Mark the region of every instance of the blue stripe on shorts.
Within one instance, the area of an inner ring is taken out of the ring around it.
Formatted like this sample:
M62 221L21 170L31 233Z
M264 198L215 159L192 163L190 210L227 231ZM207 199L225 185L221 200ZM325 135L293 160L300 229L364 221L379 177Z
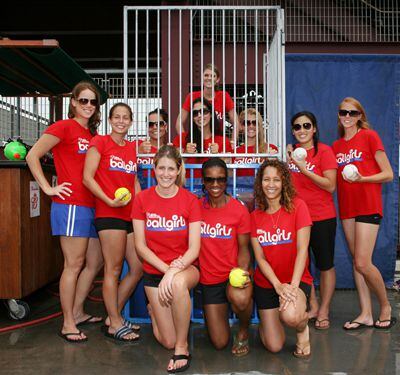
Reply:
M74 205L64 204L53 202L51 208L51 220L52 234L55 236L82 237L89 238L98 238L97 232L94 225L94 219L95 209L89 207Z

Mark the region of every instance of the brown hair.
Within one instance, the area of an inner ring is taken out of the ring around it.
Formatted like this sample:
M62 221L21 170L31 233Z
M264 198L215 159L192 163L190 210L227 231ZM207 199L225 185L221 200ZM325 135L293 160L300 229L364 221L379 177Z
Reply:
M357 127L361 129L367 129L371 128L371 126L368 121L365 111L365 110L361 104L358 100L352 97L345 97L339 105L338 109L340 110L342 105L342 104L347 103L352 105L361 113L361 117L359 121L357 123ZM339 115L338 117L338 128L339 136L342 137L344 136L344 128L340 121Z
M268 202L265 196L262 186L263 177L264 171L267 167L271 167L276 168L282 180L282 190L280 200L280 204L284 207L286 211L291 212L294 206L293 203L293 199L295 195L295 190L291 178L291 174L288 167L286 163L275 158L274 159L270 158L265 160L261 165L258 170L255 180L254 186L254 190L255 202L259 209L266 211L269 207Z
M117 107L123 107L127 109L129 113L130 119L132 122L133 118L133 113L131 107L127 104L122 102L118 102L111 107L109 111L109 119L112 117L114 112Z
M88 122L89 131L92 135L96 134L99 125L101 121L100 102L100 95L96 87L93 83L86 81L82 81L77 84L74 87L71 94L71 99L69 105L68 114L68 118L73 118L77 115L74 107L72 104L72 99L78 99L80 93L86 89L88 89L94 93L97 101L97 105L93 114L90 118Z
M256 117L257 121L258 143L258 152L260 153L264 153L266 149L265 135L264 133L263 120L261 114L253 108L247 108L240 113L239 118L240 123L244 122L246 118L246 116L253 115ZM254 149L257 150L257 148Z
M154 166L156 167L161 158L166 157L174 161L179 171L175 184L180 187L185 186L185 168L184 164L183 159L178 149L171 145L164 145L156 152L154 159Z

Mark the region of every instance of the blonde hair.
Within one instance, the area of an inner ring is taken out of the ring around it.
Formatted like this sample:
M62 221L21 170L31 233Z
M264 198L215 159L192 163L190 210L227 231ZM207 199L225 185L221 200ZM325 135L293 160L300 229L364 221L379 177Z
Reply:
M262 117L260 113L253 108L247 108L240 113L239 118L240 123L242 123L246 120L246 114L248 115L247 116L252 115L256 117L257 121L258 144L258 153L262 153L266 152L266 144Z
M369 129L372 127L369 123L366 115L365 110L361 104L358 100L352 97L345 97L339 105L338 110L340 110L342 105L345 103L347 103L353 106L360 112L361 116L360 120L358 120L357 125L358 128L365 129ZM342 137L344 136L344 128L338 116L338 128L339 136Z
M177 186L181 187L185 185L185 173L186 175L183 159L178 149L171 145L163 145L156 153L154 158L154 162L155 168L162 157L166 157L172 160L176 163L177 168L179 172L175 183Z

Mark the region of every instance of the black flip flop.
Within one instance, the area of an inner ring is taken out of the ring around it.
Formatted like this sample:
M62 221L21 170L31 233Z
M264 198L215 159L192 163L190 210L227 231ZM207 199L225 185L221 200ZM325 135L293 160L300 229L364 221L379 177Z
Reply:
M343 326L343 329L349 331L359 330L369 328L373 328L374 326L373 324L369 325L353 320L354 321L350 321L349 324L357 324L357 326L355 327L347 327Z
M104 335L109 338L113 339L120 342L132 342L137 341L140 337L138 334L135 338L128 339L124 339L125 336L132 333L136 333L133 330L123 325L113 333L109 333L108 329L104 330Z
M75 340L74 340L68 337L72 336L76 336L79 335L79 337L82 333L83 332L79 331L75 333L62 333L61 330L58 334L61 338L70 343L82 343L88 341L88 338L86 337L81 339Z
M171 358L174 362L174 363L179 360L187 360L187 361L186 365L176 369L170 369L172 370L167 369L167 372L172 374L177 373L183 372L189 369L191 361L191 356L190 354L188 355L181 354L177 355L174 354Z
M101 323L103 322L103 318L99 319L101 320L92 321L90 320L98 318L91 315L89 315L89 317L82 321L76 324L77 328L78 326L82 326L96 324Z
M374 327L377 329L379 329L383 330L392 328L396 323L397 322L397 318L392 316L390 320L379 320L379 319L374 323ZM384 323L386 322L390 322L389 325L385 326L381 326L377 324L379 323Z

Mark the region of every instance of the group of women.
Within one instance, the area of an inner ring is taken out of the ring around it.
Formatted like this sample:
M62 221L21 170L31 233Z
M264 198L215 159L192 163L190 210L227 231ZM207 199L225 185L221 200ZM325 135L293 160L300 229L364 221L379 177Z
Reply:
M167 143L168 114L160 108L148 114L149 139L140 143L138 148L125 137L132 123L132 110L124 103L114 104L109 113L110 135L98 135L96 129L99 123L99 94L92 84L82 81L73 89L68 120L59 121L49 127L28 154L27 161L34 176L45 193L53 197L51 220L53 235L59 235L65 261L60 283L60 296L64 319L60 335L69 342L80 343L88 339L79 326L100 322L103 318L87 315L82 307L95 276L104 263L103 297L108 315L103 324L104 335L119 341L137 341L140 327L124 319L121 310L142 276L154 335L158 342L174 352L166 370L171 373L185 371L191 363L188 342L191 308L190 290L198 284L201 290L204 318L211 342L217 350L226 347L230 340L229 308L235 313L240 323L231 350L235 356L247 355L250 349L248 329L255 299L260 320L259 331L262 343L271 352L281 351L285 341L284 325L295 329L297 341L293 356L306 359L311 354L308 320L314 317L316 329L329 329L329 307L335 286L334 247L336 216L332 195L337 185L340 216L349 248L354 260L354 272L361 308L359 316L343 325L348 330L371 327L388 329L394 324L382 277L371 261L382 214L381 185L394 177L379 136L369 127L363 106L353 98L345 98L339 106L338 119L340 138L331 148L320 142L317 121L311 112L301 112L292 117L291 128L296 142L288 147L288 163L273 158L262 160L254 182L255 210L250 214L245 206L227 192L228 170L224 160L217 157L204 158L201 171L203 196L199 198L184 188L186 172L180 149L188 153L202 152L207 147L212 154L232 152L231 143L221 134L219 118L212 120L213 106L205 97L194 98L190 108L194 124L174 141L175 146ZM265 152L267 145L254 135L261 117L256 110L249 109L237 119L246 127L249 152ZM154 164L155 185L142 191L137 176L138 166L137 153L155 153L155 157L144 162ZM57 185L51 186L45 179L39 159L52 150L58 177ZM317 267L321 272L320 305L316 299L308 258L309 247L313 252ZM240 268L245 281L239 288L229 284L229 274L233 268ZM379 319L373 322L370 289L377 295L380 305ZM350 162L358 166L355 178L348 179L341 171ZM297 147L305 148L307 155L303 161L292 157ZM118 281L125 258L130 268L122 281ZM121 187L128 189L119 195L114 192ZM257 265L253 271L251 248ZM307 310L308 298L312 309Z

